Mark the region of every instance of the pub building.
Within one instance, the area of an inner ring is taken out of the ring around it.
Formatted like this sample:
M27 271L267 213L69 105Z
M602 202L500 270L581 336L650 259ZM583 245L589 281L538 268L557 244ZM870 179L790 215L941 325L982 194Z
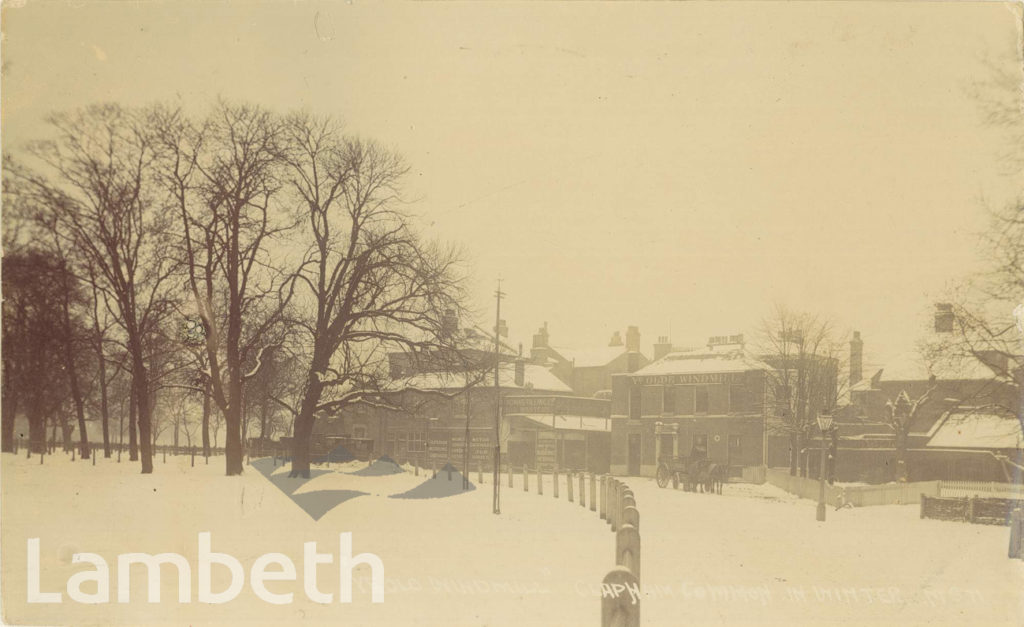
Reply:
M742 335L712 337L705 348L656 354L656 360L638 371L613 377L611 416L611 474L653 477L661 458L701 456L729 467L729 476L752 480L757 476L764 461L765 429L771 398L773 368L744 347Z

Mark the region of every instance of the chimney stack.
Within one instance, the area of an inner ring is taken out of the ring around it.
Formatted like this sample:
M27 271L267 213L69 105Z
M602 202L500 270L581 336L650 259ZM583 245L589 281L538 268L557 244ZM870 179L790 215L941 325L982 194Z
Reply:
M626 350L629 352L640 352L640 333L637 326L629 326L626 331L625 344Z
M543 326L539 328L537 333L533 335L532 346L530 356L531 361L538 363L542 363L548 356L548 338L547 321Z
M532 348L548 348L548 335L547 322L544 322L543 326L539 328L537 333L533 335L533 339Z
M525 383L525 360L521 359L516 359L514 363L515 365L515 385L518 387L524 387Z
M623 342L619 331L615 331L612 336L609 343L610 347L622 346Z
M852 387L863 379L863 342L859 331L853 331L853 338L850 342L849 382Z
M653 357L655 361L660 359L671 352L672 352L672 346L667 336L659 336L658 341L653 348L654 353Z

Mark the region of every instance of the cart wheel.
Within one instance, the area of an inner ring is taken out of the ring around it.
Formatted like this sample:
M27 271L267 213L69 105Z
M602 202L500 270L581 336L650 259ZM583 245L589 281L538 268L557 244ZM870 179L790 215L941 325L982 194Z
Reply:
M656 475L656 481L659 488L665 488L667 485L671 474L672 474L666 465L662 464L663 465L659 465Z

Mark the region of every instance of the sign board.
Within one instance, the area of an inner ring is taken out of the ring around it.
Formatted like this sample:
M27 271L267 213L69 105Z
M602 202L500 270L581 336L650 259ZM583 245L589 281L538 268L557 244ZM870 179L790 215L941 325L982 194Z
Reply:
M744 373L697 373L691 374L657 375L640 376L634 377L634 381L647 385L696 385L719 384L738 384L744 381Z
M542 471L551 471L555 466L557 462L557 441L555 431L542 430L537 432L536 449L536 462Z

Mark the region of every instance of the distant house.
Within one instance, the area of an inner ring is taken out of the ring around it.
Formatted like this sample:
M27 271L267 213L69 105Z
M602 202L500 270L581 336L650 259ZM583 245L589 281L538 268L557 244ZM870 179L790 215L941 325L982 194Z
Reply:
M607 346L580 348L558 347L551 345L546 322L534 336L530 355L531 361L550 366L553 373L569 386L575 395L591 397L611 389L613 375L635 371L645 366L650 361L640 350L641 335L637 326L628 326L624 342L619 332L615 332Z
M985 354L979 359L926 359L915 351L899 355L872 369L870 376L863 376L863 341L856 332L851 345L850 391L848 403L837 413L838 445L835 474L838 479L880 482L892 480L896 458L896 433L891 418L892 405L923 400L907 424L908 471L910 480L950 479L1008 481L1008 472L1021 462L1021 426L1017 420L1018 392L1014 385L997 377L997 372L1005 371L1005 364L989 363ZM936 315L936 333L948 332L940 319L946 312L939 306Z

